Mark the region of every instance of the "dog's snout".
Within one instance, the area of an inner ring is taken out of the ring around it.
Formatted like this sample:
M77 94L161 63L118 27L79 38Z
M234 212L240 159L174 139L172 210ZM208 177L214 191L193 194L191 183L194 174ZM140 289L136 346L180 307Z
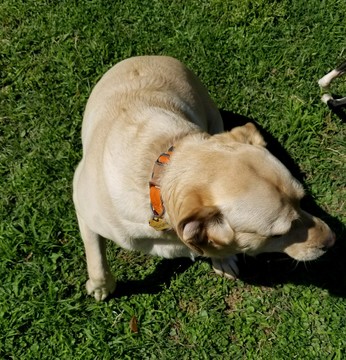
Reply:
M336 238L335 234L332 231L331 233L326 239L324 242L324 243L321 249L324 251L326 251L334 245Z

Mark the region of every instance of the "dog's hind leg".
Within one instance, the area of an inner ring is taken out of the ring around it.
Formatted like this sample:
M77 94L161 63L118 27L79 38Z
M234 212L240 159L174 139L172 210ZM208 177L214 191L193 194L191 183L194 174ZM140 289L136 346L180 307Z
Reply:
M338 77L343 75L346 71L346 61L345 61L334 69L328 73L320 79L318 81L319 86L323 89L326 89L334 79Z
M106 256L106 239L92 231L77 214L79 226L85 249L87 261L87 266L89 278L86 284L87 291L89 295L93 295L97 301L103 300L115 290L116 283L114 278L110 271Z

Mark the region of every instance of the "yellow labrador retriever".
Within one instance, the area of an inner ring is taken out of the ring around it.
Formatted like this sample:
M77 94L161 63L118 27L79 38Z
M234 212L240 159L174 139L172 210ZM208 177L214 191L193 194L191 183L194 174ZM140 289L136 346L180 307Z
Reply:
M88 293L101 301L114 291L116 283L107 263L104 239L111 239L122 247L168 258L201 256L210 257L216 273L233 278L237 276L236 254L243 253L253 255L263 252L284 252L297 260L313 260L324 254L327 248L333 245L335 238L329 227L321 220L301 210L298 203L304 195L303 187L276 158L266 150L264 140L253 124L238 127L229 132L223 132L223 124L218 110L198 78L175 58L159 56L133 57L118 63L105 74L94 88L86 106L82 129L83 157L74 175L74 201L86 253L89 278L86 285Z

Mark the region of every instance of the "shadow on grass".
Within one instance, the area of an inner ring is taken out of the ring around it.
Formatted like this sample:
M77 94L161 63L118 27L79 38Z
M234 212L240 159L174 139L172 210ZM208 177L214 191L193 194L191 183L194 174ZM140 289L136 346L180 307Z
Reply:
M137 294L154 294L162 292L162 287L165 286L169 287L171 280L175 275L180 274L186 271L193 263L189 258L177 258L175 259L163 259L158 265L153 273L148 276L143 280L131 280L123 282L118 282L115 292L112 294L111 298L118 298L124 296L129 296Z
M302 284L307 286L312 285L328 290L333 295L346 298L346 247L340 240L346 236L345 226L318 206L308 194L302 201L302 208L310 213L323 219L333 230L337 235L336 245L324 256L314 262L297 262L284 254L261 254L255 258L244 256L239 258L240 279L248 284L270 287L286 283ZM192 260L179 258L171 260L163 259L154 272L144 280L119 282L116 290L112 297L120 297L146 293L153 294L161 292L163 285L169 286L171 280L174 275L182 273L192 264ZM255 124L264 137L267 144L267 149L277 157L291 172L296 178L304 184L304 175L297 165L278 141L253 120L230 112L220 111L225 125L225 130L230 130L235 127L251 122Z

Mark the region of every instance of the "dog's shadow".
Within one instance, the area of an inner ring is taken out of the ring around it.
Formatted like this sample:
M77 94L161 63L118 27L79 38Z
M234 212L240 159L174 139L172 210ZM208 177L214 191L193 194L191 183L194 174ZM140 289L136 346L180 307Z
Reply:
M174 259L162 259L160 263L157 266L154 272L142 280L130 280L122 282L117 282L116 290L111 297L120 298L118 297L129 296L139 294L156 294L161 292L164 286L169 287L171 280L173 277L186 271L193 263L191 259L187 258L176 258Z
M335 296L346 297L346 245L340 240L344 239L346 234L345 227L340 221L327 213L315 203L311 196L307 195L303 200L301 205L303 209L325 221L337 235L336 245L325 255L319 259L311 262L296 262L284 254L261 254L255 258L243 255L239 257L240 279L246 283L261 286L276 286L280 284L291 283L309 286L313 285L327 290ZM184 272L193 263L188 259L175 259L171 260L163 259L152 274L143 280L135 280L118 283L117 288L112 297L119 297L147 293L159 293L164 285L168 287L173 276ZM261 133L267 143L267 149L279 159L291 172L298 180L304 184L304 175L285 149L274 137L253 120L244 116L225 111L220 111L227 131L237 126L245 125L248 121L254 123Z

